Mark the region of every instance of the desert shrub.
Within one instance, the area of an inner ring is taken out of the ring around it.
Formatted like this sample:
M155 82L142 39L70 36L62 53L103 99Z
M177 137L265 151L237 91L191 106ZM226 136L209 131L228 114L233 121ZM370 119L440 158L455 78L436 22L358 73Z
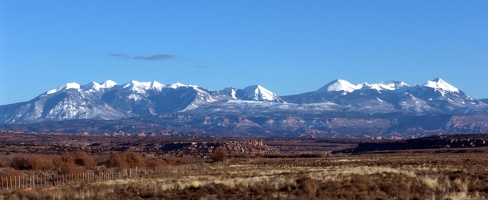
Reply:
M212 156L212 160L215 162L220 162L226 160L226 159L228 155L228 153L225 147L221 146L219 147L218 147L213 151Z
M126 152L122 154L124 155L129 166L130 167L139 167L144 166L144 160L142 156L136 153L132 152Z
M166 161L160 158L153 158L145 160L145 166L149 168L154 168L159 167L166 166L169 164Z
M61 174L75 174L84 172L87 170L84 167L77 165L72 162L67 162L69 163L65 163L62 167L58 169L58 172Z
M53 167L52 162L52 160L44 156L40 155L32 155L28 156L22 155L18 155L12 158L11 164L10 164L12 168L20 170L45 170L49 169Z
M78 151L70 153L70 156L73 157L74 164L85 167L90 169L97 165L94 159L84 151Z
M106 163L106 166L109 167L114 167L121 168L126 169L124 168L129 168L128 165L125 160L121 153L114 153L112 154L111 154Z
M315 195L317 190L319 187L319 181L307 177L303 177L301 178L300 178L296 181L298 188L304 192L304 193L310 197L311 197Z
M53 164L55 168L60 168L65 165L65 164L70 162L74 162L72 158L68 156L64 155L62 156L56 156L53 160Z
M120 153L115 153L111 154L106 163L107 167L114 167L123 169L128 168L140 167L144 166L144 160L142 156L136 153L132 152L124 152Z
M89 155L84 152L80 151L76 152L74 152L60 156L57 157L53 159L53 164L58 172L58 173L63 174L80 173L86 171L87 169L91 169L96 165L94 160Z

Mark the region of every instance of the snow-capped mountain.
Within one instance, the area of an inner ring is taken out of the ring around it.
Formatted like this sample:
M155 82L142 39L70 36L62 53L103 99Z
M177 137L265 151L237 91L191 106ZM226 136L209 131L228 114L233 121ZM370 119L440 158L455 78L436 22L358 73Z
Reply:
M345 80L337 79L314 91L301 94L285 96L278 96L260 85L249 86L243 89L227 88L220 91L213 91L196 86L177 83L165 85L155 81L145 82L133 81L120 85L113 81L109 80L102 83L92 82L85 85L74 83L69 83L48 91L29 101L15 104L0 106L0 123L29 123L47 121L58 121L74 119L97 119L104 120L143 116L156 116L169 113L180 113L204 115L208 114L219 115L253 116L324 115L330 114L347 116L354 115L368 115L394 113L400 113L417 115L436 114L488 114L488 105L484 102L472 98L459 89L439 78L417 85L409 85L401 81L389 81L371 84L367 83L353 84Z
M354 85L349 82L345 80L339 79L338 79L329 83L317 90L317 92L321 93L326 92L344 92L344 94L349 93L347 92L352 92L356 90L361 88L361 86L359 85Z
M252 85L254 86L249 86L243 89L227 88L226 88L220 91L225 94L226 94L232 98L232 99L243 100L261 101L274 102L284 102L281 98L267 89L262 86L258 85Z
M410 86L401 81L385 81L387 82L382 82L373 84L363 83L361 87L362 88L366 88L380 91L383 90L397 90L406 87Z
M96 82L92 82L88 84L81 87L83 90L92 92L97 91L103 90L105 89L109 89L116 85L117 85L117 83L111 80L108 80L100 84ZM56 90L52 90L53 93L58 91L57 88ZM73 83L76 84L78 83Z
M427 81L427 82L422 85L422 86L432 88L436 90L436 91L449 92L459 92L459 89L451 85L443 80L439 78L435 78L437 79Z
M30 101L26 102L8 105L0 106L0 123L29 123L46 121L58 121L74 119L99 119L104 120L140 116L152 116L164 113L170 113L186 111L190 111L203 105L218 101L232 100L238 98L241 100L282 102L280 98L273 93L261 86L251 86L241 90L236 90L237 94L229 95L223 92L212 91L193 85L186 85L181 83L177 83L165 85L156 81L146 82L133 81L120 85L110 79L102 83L92 82L85 85L81 85L77 83L68 83L44 93Z
M408 87L409 86L405 83L401 81L390 81L377 83L373 84L363 83L355 85L351 83L346 80L340 79L338 79L333 81L318 89L316 92L320 93L329 92L342 92L344 95L355 91L363 89L363 90L367 89L371 89L379 91L384 90L396 90L404 87Z
M390 81L371 84L365 83L357 84L353 84L345 80L336 80L329 83L314 92L310 92L296 95L285 96L281 97L287 102L291 103L304 104L330 102L345 106L343 109L359 111L367 111L371 113L386 112L403 112L419 114L440 113L482 113L486 112L487 105L479 100L473 99L462 91L438 77L423 84L410 86L402 81Z
M243 89L238 89L230 87L222 90L220 92L227 95L233 99L236 100L245 100L256 101L275 102L284 103L284 101L278 96L272 92L260 85L253 85L247 87Z
M132 116L132 114L122 112L112 107L101 100L101 94L87 87L82 87L75 83L70 83L56 89L50 90L43 94L27 102L8 105L0 106L0 121L7 123L29 123L45 121L58 121L74 119L99 119L103 120L118 119Z

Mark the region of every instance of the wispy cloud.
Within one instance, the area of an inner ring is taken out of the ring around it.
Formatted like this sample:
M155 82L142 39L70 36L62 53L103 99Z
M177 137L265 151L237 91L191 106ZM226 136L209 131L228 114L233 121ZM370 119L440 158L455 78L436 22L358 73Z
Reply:
M115 54L110 54L109 56L122 58L126 59L130 59L131 57L130 55L123 53L113 53Z
M157 55L145 56L134 56L133 59L140 60L161 60L170 59L175 57L174 55L164 54L155 54Z
M130 56L129 54L123 53L113 53L115 54L110 54L109 56L121 58L127 59L142 60L154 61L157 60L163 60L170 59L175 57L175 55L165 54L158 54L147 56Z

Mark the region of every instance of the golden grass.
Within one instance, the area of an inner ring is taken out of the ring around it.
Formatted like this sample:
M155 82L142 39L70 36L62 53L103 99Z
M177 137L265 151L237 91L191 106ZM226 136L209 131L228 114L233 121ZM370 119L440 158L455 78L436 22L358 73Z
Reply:
M234 160L225 165L219 166L207 165L201 169L193 170L179 170L169 171L159 175L134 179L118 180L46 190L19 191L7 193L0 199L19 199L32 197L47 197L51 199L124 199L150 198L163 199L265 199L417 199L488 199L488 170L485 165L488 160L488 156L476 154L465 155L437 154L426 155L378 155L345 156L318 158L282 158L268 159L264 158L248 160Z

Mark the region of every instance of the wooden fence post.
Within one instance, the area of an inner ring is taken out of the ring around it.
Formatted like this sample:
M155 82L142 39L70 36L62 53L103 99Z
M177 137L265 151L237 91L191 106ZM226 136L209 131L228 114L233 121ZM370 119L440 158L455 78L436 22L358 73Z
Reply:
M96 175L94 171L56 175L49 176L46 174L38 174L31 176L16 176L0 177L0 191L7 190L23 189L39 187L62 186L77 184L83 184L91 182L109 181L121 179L142 178L146 176L161 176L167 173L179 173L177 172L186 173L198 170L204 170L208 167L215 167L220 168L225 165L222 163L205 164L201 163L189 164L166 166L158 166L150 168L142 168L138 167L126 169L107 169L107 170L98 172Z

